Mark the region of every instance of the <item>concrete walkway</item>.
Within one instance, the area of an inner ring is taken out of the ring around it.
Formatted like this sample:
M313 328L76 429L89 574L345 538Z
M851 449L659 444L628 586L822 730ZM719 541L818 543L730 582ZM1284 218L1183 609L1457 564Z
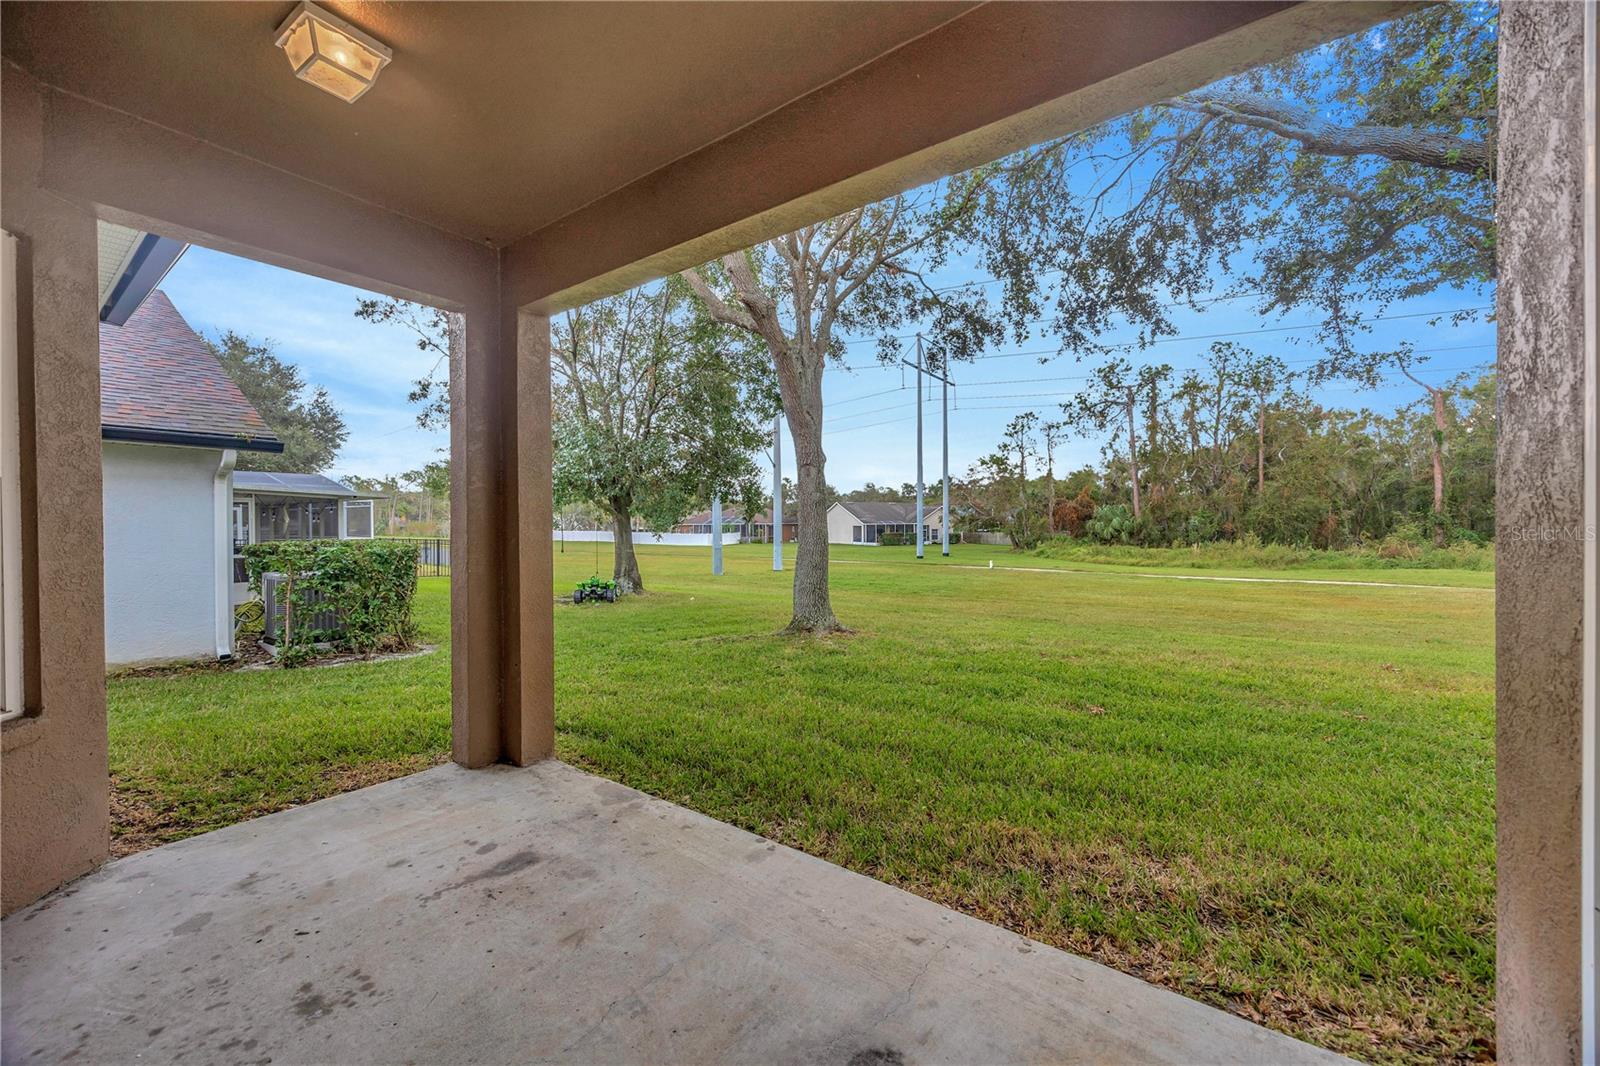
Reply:
M1346 579L1279 578L1221 575L1201 575L1151 571L1096 570L1067 567L1028 567L1012 565L994 565L991 560L989 565L946 563L934 564L952 569L1080 576L1124 577L1165 580L1278 585L1283 584L1298 585L1401 589L1461 592L1496 592L1492 586L1469 586ZM851 559L831 559L830 564L872 564L873 560ZM927 566L912 561L896 561L895 565Z
M450 765L122 859L3 922L3 1056L6 1063L309 1062L837 1063L841 1066L942 1063L1330 1063L1344 1060L1181 997L608 781L552 761L532 768L465 771Z

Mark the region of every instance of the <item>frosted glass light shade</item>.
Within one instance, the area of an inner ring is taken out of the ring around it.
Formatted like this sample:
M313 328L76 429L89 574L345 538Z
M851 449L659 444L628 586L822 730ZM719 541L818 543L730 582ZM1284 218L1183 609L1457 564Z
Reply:
M353 102L371 88L382 69L391 61L393 54L390 49L352 25L307 0L303 0L280 25L276 43L285 53L296 76L348 102Z

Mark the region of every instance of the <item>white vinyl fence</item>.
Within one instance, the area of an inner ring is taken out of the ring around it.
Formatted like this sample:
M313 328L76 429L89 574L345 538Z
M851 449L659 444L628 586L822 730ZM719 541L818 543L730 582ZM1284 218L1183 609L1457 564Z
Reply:
M633 536L636 547L654 544L707 547L711 547L712 533L658 533L647 531L635 531ZM596 542L612 543L614 536L611 530L553 530L553 542L581 543ZM736 533L723 533L723 546L735 545L741 542L741 536Z

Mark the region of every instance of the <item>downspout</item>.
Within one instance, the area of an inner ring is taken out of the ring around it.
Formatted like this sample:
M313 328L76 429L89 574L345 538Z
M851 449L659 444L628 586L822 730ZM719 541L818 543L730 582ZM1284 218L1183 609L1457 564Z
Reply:
M231 601L233 578L233 550L231 530L232 498L232 478L237 459L237 450L223 449L213 485L214 507L214 609L216 654L221 661L231 659L233 654L233 614Z

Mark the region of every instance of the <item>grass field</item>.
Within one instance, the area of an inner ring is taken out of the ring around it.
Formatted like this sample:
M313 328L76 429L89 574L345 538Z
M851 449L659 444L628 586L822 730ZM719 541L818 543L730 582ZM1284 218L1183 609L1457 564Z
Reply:
M976 545L918 565L908 549L841 548L834 558L835 607L855 635L805 642L771 636L787 619L788 575L770 571L770 548L730 548L726 576L713 582L704 549L641 549L649 595L614 606L556 608L559 754L568 761L1345 1053L1383 1061L1472 1059L1493 1053L1493 595L1481 571L1254 572L1290 582L1201 581L1119 574L1131 566L1043 560ZM113 680L111 739L121 847L145 846L421 767L446 757L449 735L447 650L423 658L284 673L207 673ZM447 642L447 582L424 581L418 611L429 640ZM593 548L571 546L557 557L557 589L594 571ZM1423 588L1308 584L1323 578L1441 585Z

